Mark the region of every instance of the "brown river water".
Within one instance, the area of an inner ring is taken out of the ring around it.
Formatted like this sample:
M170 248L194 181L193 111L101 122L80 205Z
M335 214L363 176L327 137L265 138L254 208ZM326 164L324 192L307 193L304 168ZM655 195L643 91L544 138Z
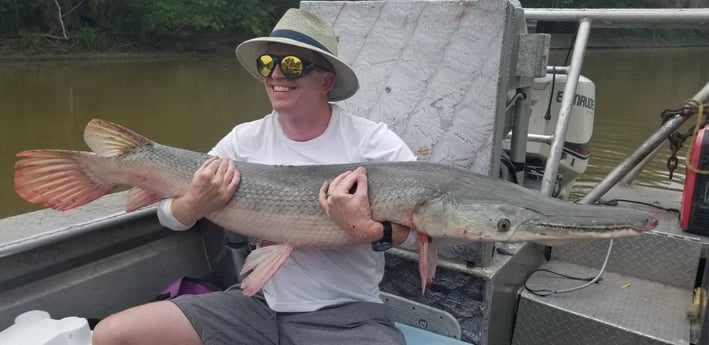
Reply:
M88 150L82 139L84 125L92 118L97 117L120 123L160 143L205 152L237 123L259 118L270 110L261 84L244 72L234 58L207 58L40 62L0 62L0 219L42 208L24 201L14 193L13 175L16 152L29 149L54 148ZM596 83L596 108L592 152L587 171L578 182L572 198L581 196L660 125L660 114L665 108L678 108L709 80L709 47L692 48L591 50L587 53L582 74ZM669 151L665 148L638 178L638 184L681 191L684 177L682 169L678 169L673 180L668 180L665 162ZM561 64L566 52L553 52L551 62Z

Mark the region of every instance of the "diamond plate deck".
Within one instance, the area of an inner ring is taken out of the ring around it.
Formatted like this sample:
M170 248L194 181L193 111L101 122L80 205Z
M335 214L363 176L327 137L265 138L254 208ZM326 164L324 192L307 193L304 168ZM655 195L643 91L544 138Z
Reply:
M492 264L486 267L470 266L463 262L456 262L440 258L435 278L422 296L417 260L417 254L396 247L386 252L386 272L380 286L382 291L414 301L448 313L458 321L461 329L461 340L477 345L510 344L514 322L514 312L517 300L517 291L529 273L543 263L543 254L539 247L528 243L523 244L511 244L504 249L511 255L497 254L492 259ZM397 317L398 321L420 328L429 328L415 322L418 318L414 314L401 317ZM440 332L445 335L450 335L445 332Z
M692 238L676 236L657 232L652 232L635 238L614 240L614 244L607 268L608 271L630 275L640 278L680 287L689 288L693 287L702 248L702 243ZM608 240L601 241L584 241L562 246L554 247L552 251L552 260L558 260L595 268L601 268L609 245Z
M545 297L540 297L525 291L521 295L520 308L512 344L689 344L690 330L690 323L685 316L686 309L692 301L692 290L668 285L606 271L601 282L579 291ZM528 285L532 288L559 290L581 285L579 281L564 279L542 272L537 272L531 276ZM553 261L546 264L542 267L574 276L587 277L596 275L598 270L565 262Z
M709 257L709 237L687 232L681 230L679 223L679 210L681 206L682 192L673 190L664 190L651 187L624 184L620 183L612 188L603 198L604 202L610 200L617 200L621 206L628 206L645 210L656 213L660 222L654 231L666 234L671 236L675 235L700 241L703 245L702 257ZM655 207L646 206L628 201L629 200L639 200ZM658 208L663 209L668 211L659 211Z
M635 203L619 201L620 206L640 209L653 213L659 220L658 226L652 231L635 238L617 239L606 270L679 287L690 288L694 286L698 266L704 244L700 236L684 232L679 229L678 213ZM552 260L559 260L595 268L600 268L605 257L609 241L583 241L552 248ZM657 200L649 198L647 188L642 188L620 185L613 188L610 198L638 199L641 195L650 204L660 207L669 207L676 206L676 199L681 198L681 193L664 191L664 205Z
M691 324L686 318L686 311L692 301L692 293L701 259L706 256L707 238L683 232L679 228L677 212L660 208L677 208L681 193L675 192L653 193L646 188L618 185L607 194L606 199L641 200L659 208L619 200L619 204L652 212L658 217L659 225L655 230L636 238L615 240L603 281L580 291L545 297L540 297L526 291L521 293L513 340L513 344L691 344ZM582 277L594 277L602 265L608 248L608 241L583 241L553 248L550 261L542 267L564 274ZM532 275L528 282L529 287L559 290L584 284L539 272Z

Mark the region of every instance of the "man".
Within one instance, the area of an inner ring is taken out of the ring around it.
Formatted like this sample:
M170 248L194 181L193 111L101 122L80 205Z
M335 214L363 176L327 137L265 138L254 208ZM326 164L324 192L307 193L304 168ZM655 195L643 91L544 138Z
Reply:
M380 223L371 219L366 188L351 188L355 185L366 186L366 170L359 168L342 174L329 183L325 182L320 191L320 203L327 215L342 228L353 232L362 244L351 248L336 250L297 249L264 287L261 294L251 297L244 296L237 285L225 291L195 296L181 296L171 301L162 301L136 307L111 316L101 322L94 331L93 345L121 344L404 344L403 336L395 327L379 297L378 286L384 271L384 256L372 242L416 243L410 230L397 224ZM186 195L161 202L158 215L162 224L175 230L189 229L195 221L224 206L238 186L240 175L230 160L292 165L348 163L381 160L391 161L415 159L414 153L386 125L351 115L330 101L343 100L353 95L359 87L356 75L349 66L337 57L337 39L329 25L310 13L292 8L280 20L269 37L256 38L243 43L236 48L237 59L253 75L263 82L274 112L259 120L238 125L209 152L212 156L196 173Z

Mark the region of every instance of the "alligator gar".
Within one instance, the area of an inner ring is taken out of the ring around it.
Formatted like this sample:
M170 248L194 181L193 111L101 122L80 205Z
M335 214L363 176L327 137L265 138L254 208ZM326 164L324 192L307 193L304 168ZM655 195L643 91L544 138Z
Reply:
M416 230L419 235L419 265L423 291L435 273L438 241L442 238L481 241L504 241L508 242L601 239L636 236L657 226L657 219L647 212L626 208L576 204L545 196L515 184L450 166L426 162L373 162L349 164L297 166L275 166L241 162L233 162L242 175L239 187L229 202L206 218L225 229L278 244L255 249L247 259L241 274L250 272L242 285L245 294L253 295L273 276L295 248L342 248L356 244L356 239L329 219L318 202L319 189L324 181L331 181L341 173L362 166L366 167L372 219L402 224ZM195 172L209 156L205 154L159 144L123 126L95 118L85 128L84 139L93 152L58 150L33 150L18 152L14 178L16 192L27 201L60 210L67 210L90 202L125 184L134 187L128 194L126 210L131 211L169 197L179 196L185 193Z

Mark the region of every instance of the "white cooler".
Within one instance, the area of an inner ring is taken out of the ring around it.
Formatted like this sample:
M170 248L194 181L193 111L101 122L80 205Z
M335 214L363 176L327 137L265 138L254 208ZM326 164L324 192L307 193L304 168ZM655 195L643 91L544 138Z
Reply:
M51 318L47 311L33 310L24 313L16 317L14 324L0 333L0 344L5 345L91 345L91 331L89 327L88 322L85 318L73 317L68 317L58 320Z

